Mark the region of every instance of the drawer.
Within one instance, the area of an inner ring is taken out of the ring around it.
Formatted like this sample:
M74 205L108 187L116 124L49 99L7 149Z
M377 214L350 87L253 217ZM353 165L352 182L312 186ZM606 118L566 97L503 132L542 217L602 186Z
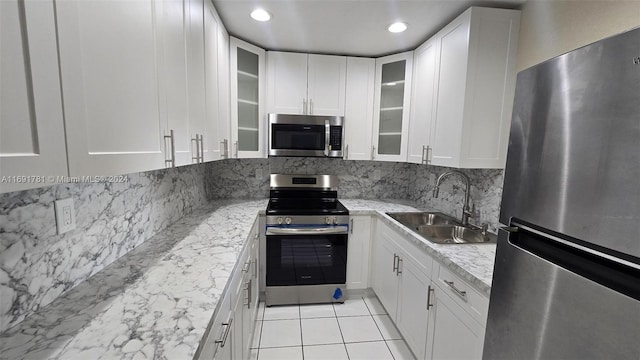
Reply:
M379 221L378 229L384 233L387 238L391 238L397 247L401 249L403 253L402 255L410 258L424 275L431 279L432 276L432 265L433 261L431 257L427 254L425 250L420 248L410 240L405 238L405 236L397 232L391 227L385 223Z
M442 291L450 295L450 297L464 309L477 321L484 326L486 324L489 302L489 298L482 294L467 282L444 265L439 265L438 274L436 284Z

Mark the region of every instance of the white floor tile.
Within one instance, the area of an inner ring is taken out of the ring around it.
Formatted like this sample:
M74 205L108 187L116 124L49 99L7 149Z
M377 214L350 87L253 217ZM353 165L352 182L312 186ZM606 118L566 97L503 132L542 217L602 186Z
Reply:
M291 306L279 306L265 307L264 315L263 320L277 320L296 319L300 319L299 308L298 304Z
M330 345L324 345L304 346L303 350L304 354L304 360L349 360L346 349L344 344L332 344Z
M375 342L353 343L346 344L348 355L350 360L392 360L394 359L392 355L386 345L384 341Z
M388 315L374 315L373 318L380 331L382 335L385 340L390 340L403 339L393 323L391 319Z
M407 345L403 340L388 340L387 344L395 360L416 360Z
M300 345L295 347L285 347L265 349L260 349L259 351L258 360L303 360L302 349Z
M310 345L331 344L342 343L343 341L336 317L332 318L327 318L305 319L301 319L302 331L303 345Z
M334 311L333 304L320 304L318 305L300 305L300 317L304 319L305 318L315 318L334 317L336 316Z
M257 360L258 358L258 354L259 350L257 349L250 349L250 360Z
M378 299L374 296L370 297L365 297L364 300L371 314L374 315L387 314L387 313L382 305Z
M353 342L372 341L384 340L374 321L372 316L356 316L354 317L339 317L338 319L340 327L345 343Z
M300 320L276 320L272 321L263 321L260 344L260 349L266 348L288 346L294 346L301 345L301 337Z
M251 349L255 349L259 347L262 327L262 321L256 321L255 326L252 342L251 346L250 347Z
M333 305L337 316L339 317L344 316L355 316L370 315L370 314L362 298L357 298L353 299L348 299L342 304L337 303Z

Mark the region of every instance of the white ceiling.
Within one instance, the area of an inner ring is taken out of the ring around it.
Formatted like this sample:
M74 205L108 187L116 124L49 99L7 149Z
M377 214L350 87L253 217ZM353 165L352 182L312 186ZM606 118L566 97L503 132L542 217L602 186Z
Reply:
M230 34L266 49L273 50L375 57L414 49L470 6L483 6L507 8L517 8L527 0L502 0L488 1L466 0L218 0L212 1ZM262 23L252 20L249 13L260 6L272 14L272 19L268 22ZM410 24L406 32L395 34L386 31L387 26L396 21L402 21Z

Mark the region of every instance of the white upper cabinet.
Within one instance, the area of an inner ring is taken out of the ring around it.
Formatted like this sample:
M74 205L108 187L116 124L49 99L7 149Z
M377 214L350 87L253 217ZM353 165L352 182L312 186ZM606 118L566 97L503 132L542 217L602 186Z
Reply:
M0 94L0 178L0 192L16 191L55 183L55 177L68 175L65 148L65 140L58 67L54 10L53 1L25 1L9 0L0 2Z
M437 75L439 56L438 42L436 38L432 38L423 44L414 51L413 86L411 97L411 113L409 126L407 160L409 162L420 164L424 164L428 163L432 133L431 129L435 112L435 107L437 96Z
M344 126L345 132L344 160L372 160L372 146L370 134L372 134L373 128L373 108L375 81L375 59L354 57L347 57L347 64L346 95Z
M413 51L392 55L376 59L376 74L374 114L373 152L374 160L391 161L407 161L407 135L409 119L410 100L411 78L413 62Z
M281 52L267 52L267 80L268 84L267 107L267 113L290 114L301 114L339 116L344 116L345 106L346 57L341 56L319 55Z
M204 138L202 139L203 161L220 160L224 150L219 139L219 124L220 120L218 99L219 95L218 52L219 40L220 24L216 17L215 10L210 1L206 1L204 8L204 71L205 93L205 104L206 114L204 124Z
M187 79L188 89L187 94L189 114L189 138L191 158L189 163L199 163L204 161L204 134L206 130L206 117L207 112L205 94L206 81L205 72L205 49L204 6L204 0L185 0L186 12L188 21L187 32Z
M157 14L154 2L150 0L132 2L110 1L63 1L56 4L59 45L59 53L67 137L69 167L71 176L119 174L150 170L164 167L163 125L159 113L159 104L156 41Z
M218 99L217 97L218 107L217 135L219 159L223 159L231 157L231 144L230 140L231 136L230 123L231 125L230 114L230 93L229 89L230 85L230 38L225 28L219 22L218 35ZM213 98L211 101L215 101Z
M340 56L318 55L310 54L308 57L308 72L307 76L308 80L307 89L307 114L316 115L345 116L345 94L346 72L346 57Z
M516 74L515 68L520 12L516 10L493 9L472 7L449 24L436 35L439 47L438 91L433 129L430 159L433 165L463 168L503 168L505 163L509 128L515 88Z
M265 157L266 151L265 143L266 135L266 117L264 111L265 75L265 51L257 47L235 38L231 38L230 58L231 62L231 137L234 151L233 158L256 158Z

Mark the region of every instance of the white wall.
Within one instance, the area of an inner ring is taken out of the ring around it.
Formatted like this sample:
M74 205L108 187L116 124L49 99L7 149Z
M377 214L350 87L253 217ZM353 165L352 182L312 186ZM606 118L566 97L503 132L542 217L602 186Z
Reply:
M521 25L517 63L517 72L551 58L615 34L640 26L640 0L529 0L522 6Z

